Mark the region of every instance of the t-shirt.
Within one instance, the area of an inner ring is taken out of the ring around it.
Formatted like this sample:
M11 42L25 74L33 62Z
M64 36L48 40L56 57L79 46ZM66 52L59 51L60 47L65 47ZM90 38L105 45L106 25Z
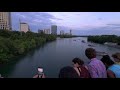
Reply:
M114 72L114 73L116 77L116 78L120 78L120 65L119 64L115 64L111 66L107 69L110 70L113 72Z

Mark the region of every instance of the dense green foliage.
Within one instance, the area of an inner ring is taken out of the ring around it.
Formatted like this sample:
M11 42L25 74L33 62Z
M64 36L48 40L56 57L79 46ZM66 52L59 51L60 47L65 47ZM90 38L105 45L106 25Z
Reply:
M40 46L46 43L46 42L56 40L56 36L52 35L48 35L36 33L30 32L24 33L23 31L22 33L18 31L12 31L4 30L0 30L0 63L2 63L10 61L10 59L18 56L24 54L32 49Z
M99 36L88 36L88 41L89 41L102 44L106 42L109 42L118 43L119 46L120 44L120 36L112 35L103 35Z

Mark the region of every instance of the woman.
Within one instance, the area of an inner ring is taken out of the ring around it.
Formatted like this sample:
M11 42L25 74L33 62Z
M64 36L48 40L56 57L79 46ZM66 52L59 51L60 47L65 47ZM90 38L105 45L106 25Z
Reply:
M83 61L82 60L78 58L75 58L72 60L74 68L80 77L81 78L90 78L90 76L87 66L85 66Z

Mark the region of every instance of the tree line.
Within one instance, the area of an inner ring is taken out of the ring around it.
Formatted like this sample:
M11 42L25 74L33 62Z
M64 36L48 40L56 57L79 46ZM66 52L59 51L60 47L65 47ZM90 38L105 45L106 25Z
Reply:
M34 33L29 31L25 33L24 32L14 31L4 30L0 30L0 64L3 63L7 62L11 60L11 58L18 57L20 55L22 55L26 53L32 49L33 49L42 45L46 43L47 42L48 42L56 40L56 36L54 35L47 35L43 33Z
M60 38L72 38L72 36L70 35L60 35Z
M120 36L112 35L100 35L102 36L96 35L98 36L88 36L88 41L89 41L97 43L104 44L105 42L109 42L116 43L119 45L120 45Z

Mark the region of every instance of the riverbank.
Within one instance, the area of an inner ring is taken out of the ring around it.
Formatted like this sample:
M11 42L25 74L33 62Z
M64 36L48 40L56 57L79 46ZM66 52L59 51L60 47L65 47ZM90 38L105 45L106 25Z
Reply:
M117 48L119 48L120 50L120 36L112 35L103 35L99 36L88 36L88 41L101 44L112 47ZM107 43L109 44L104 44Z
M40 34L39 33L27 32L27 33L16 31L0 30L0 42L3 42L1 43L0 44L0 64L7 63L11 61L12 61L12 59L17 57L21 55L23 55L27 53L33 49L37 47L39 47L48 42L50 42L56 40L56 36L52 35Z
M105 45L108 46L120 49L120 45Z

